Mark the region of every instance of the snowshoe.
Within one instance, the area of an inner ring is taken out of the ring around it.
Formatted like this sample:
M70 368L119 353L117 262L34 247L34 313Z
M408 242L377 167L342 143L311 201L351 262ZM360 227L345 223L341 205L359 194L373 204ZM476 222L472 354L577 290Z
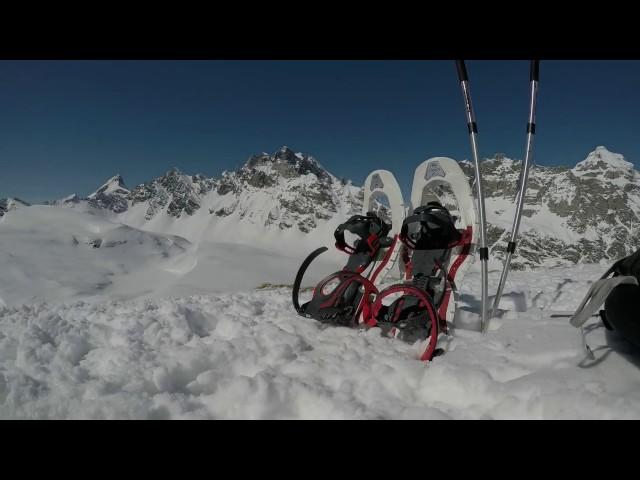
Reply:
M403 253L405 267L405 280L412 280L417 273L427 268L429 263L437 265L441 272L446 272L446 282L441 281L435 302L439 316L444 322L455 323L456 305L454 296L468 269L474 261L477 242L477 217L475 204L469 181L456 160L443 157L435 157L424 162L416 168L412 187L411 202L415 217L411 222L409 217L405 223L425 223L429 230L429 236L421 236L418 244L410 235L412 231L407 224L407 233L400 234L406 247ZM428 263L416 269L416 265L424 262Z
M361 314L368 315L369 296L379 293L373 282L361 274L378 258L379 250L389 248L395 240L387 236L391 229L391 225L387 224L376 214L372 212L365 216L355 215L338 227L334 233L336 248L348 254L349 258L343 269L330 275L321 281L314 290L312 299L303 305L299 304L299 290L305 272L313 260L328 249L324 246L311 253L303 263L297 273L293 288L293 304L300 315L327 323L346 326L358 326ZM360 237L350 246L345 240L345 230ZM380 273L376 270L371 276Z
M453 249L467 240L463 232L455 228L455 221L447 209L438 202L431 200L427 205L416 208L411 216L404 220L399 238L411 253L410 260L406 265L411 277L405 284L394 285L382 291L377 297L372 307L368 326L379 326L386 335L412 343L421 340L429 339L421 356L422 360L429 360L434 356L439 333L448 331L446 316L441 308L445 301L449 301L451 289L455 289L455 282L447 268ZM392 295L396 297L389 306L384 306L384 300Z
M475 204L468 180L457 162L449 158L437 157L423 162L415 171L411 198L412 214L403 221L398 237L402 243L401 258L404 269L404 283L392 286L380 292L372 306L368 326L379 326L386 334L412 343L418 340L428 340L420 358L424 360L431 360L439 351L436 346L440 331L447 333L449 323L455 323L456 303L454 297L466 272L475 259L477 225ZM392 304L385 306L392 299Z
M396 264L401 243L398 239L398 234L405 210L401 190L392 173L385 170L375 170L369 174L365 181L364 192L363 215L351 217L348 221L338 227L334 233L336 248L348 254L348 262L342 270L327 277L318 284L314 291L312 300L301 306L298 299L300 286L305 272L313 260L326 251L326 247L319 248L310 254L300 267L294 283L293 296L294 306L300 315L336 324L352 326L362 324L368 316L370 304L368 296L378 293L378 287L390 273ZM353 246L346 244L344 234L346 230L360 237ZM362 302L363 294L367 295L367 302Z

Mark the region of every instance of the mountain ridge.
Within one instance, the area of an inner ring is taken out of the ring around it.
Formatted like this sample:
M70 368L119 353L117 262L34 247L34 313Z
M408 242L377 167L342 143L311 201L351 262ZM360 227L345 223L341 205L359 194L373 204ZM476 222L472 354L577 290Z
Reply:
M250 156L238 170L222 172L221 176L188 175L173 167L163 175L128 190L121 175L113 176L85 200L91 207L109 211L121 217L124 222L139 228L147 228L179 234L184 231L187 238L226 237L236 242L243 235L260 237L269 232L297 232L299 239L315 232L322 236L321 243L328 240L336 225L362 210L363 190L348 180L340 180L328 171L312 156L284 146L271 154L264 152ZM620 154L612 152L603 146L599 146L572 167L534 165L530 173L517 254L514 258L514 268L606 261L627 255L640 247L636 234L640 223L640 173ZM516 188L522 162L497 153L493 158L484 159L481 163L487 205L488 237L492 257L499 260L503 258L515 207ZM472 183L474 175L472 164L465 159L460 164ZM71 195L63 204L74 207L81 200ZM241 235L230 235L236 224L243 224Z

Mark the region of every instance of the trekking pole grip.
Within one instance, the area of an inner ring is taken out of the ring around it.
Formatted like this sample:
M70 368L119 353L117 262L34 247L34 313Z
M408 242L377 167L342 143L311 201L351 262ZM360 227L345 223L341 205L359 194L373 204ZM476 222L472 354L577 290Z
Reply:
M539 82L539 60L532 60L531 62L530 75L530 81L534 81Z
M460 82L467 81L468 81L468 77L466 67L464 61L465 60L456 60L456 64L458 76Z

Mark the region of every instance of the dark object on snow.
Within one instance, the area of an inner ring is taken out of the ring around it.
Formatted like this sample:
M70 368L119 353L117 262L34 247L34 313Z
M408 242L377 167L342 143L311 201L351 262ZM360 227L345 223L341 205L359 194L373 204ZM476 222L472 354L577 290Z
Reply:
M610 328L617 331L624 337L636 346L640 348L640 315L638 310L640 297L640 287L636 285L622 284L613 289L605 301L604 317L603 320L606 327L608 323Z
M631 284L622 284L615 287L608 296L605 301L604 316L603 320L606 326L608 322L610 327L618 332L636 346L640 348L640 286ZM640 284L640 249L633 254L618 261L608 270L605 276L612 274L614 278L618 276L630 276L635 278Z
M635 276L640 284L640 249L633 254L618 261L604 274L602 278L606 278L613 273L615 277L619 275L630 276Z
M600 311L601 318L606 328L610 330L616 330L625 338L640 348L640 315L638 307L640 307L640 249L633 254L618 261L598 280L591 286L586 296L569 322L576 327L581 327L593 313L597 311L604 301L604 310ZM585 349L589 350L585 341Z

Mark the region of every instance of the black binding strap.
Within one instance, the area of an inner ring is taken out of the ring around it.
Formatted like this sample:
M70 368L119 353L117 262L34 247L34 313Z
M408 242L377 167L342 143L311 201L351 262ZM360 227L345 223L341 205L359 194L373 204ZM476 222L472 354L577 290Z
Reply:
M329 249L326 247L320 247L311 253L304 261L300 267L295 278L292 293L292 299L294 307L299 314L303 314L301 307L299 303L299 291L302 279L307 269L314 259Z
M454 227L452 218L449 211L444 207L440 205L430 205L405 219L402 225L400 235L400 240L412 249L416 249L416 242L409 237L409 225L416 223L430 222L435 224L446 232L448 236L455 240L460 237L460 232ZM446 214L451 221L450 222L445 219L433 214L431 214L436 211L440 211Z
M531 133L531 134L535 135L536 131L536 127L535 123L527 123L527 134Z
M472 122L468 124L468 127L469 133L478 133L477 125L476 122Z
M507 253L514 253L516 248L516 242L509 242L507 248Z
M338 226L334 233L337 248L351 254L356 251L357 245L351 246L346 243L344 232L348 231L358 236L363 240L366 241L372 233L379 238L385 237L392 227L387 224L380 218L376 215L370 215L364 216L358 215L354 215L346 222Z
M487 247L484 247L479 249L480 258L481 262L483 260L488 260L489 256L489 251Z

